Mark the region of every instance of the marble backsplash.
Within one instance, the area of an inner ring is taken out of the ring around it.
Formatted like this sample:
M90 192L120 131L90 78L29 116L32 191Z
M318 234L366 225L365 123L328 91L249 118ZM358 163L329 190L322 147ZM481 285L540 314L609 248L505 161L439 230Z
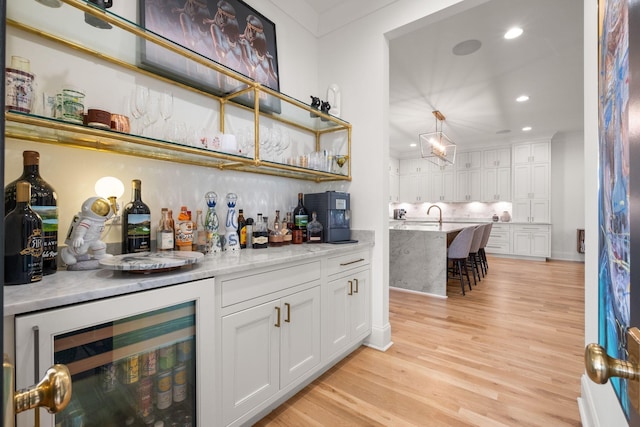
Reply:
M440 202L434 204L442 208L442 216L443 220L480 220L484 221L491 220L493 214L501 215L505 210L512 214L512 202L504 202L486 203L478 202L448 203ZM406 213L406 219L425 220L438 220L438 209L432 209L428 216L427 211L433 203L389 203L389 218L393 218L394 209L405 209Z

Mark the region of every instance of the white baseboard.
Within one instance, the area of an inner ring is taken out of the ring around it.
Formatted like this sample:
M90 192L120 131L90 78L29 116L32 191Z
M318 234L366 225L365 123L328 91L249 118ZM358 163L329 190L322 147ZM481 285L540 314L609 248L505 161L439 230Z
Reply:
M391 338L391 327L389 323L381 327L372 326L371 334L367 338L363 344L367 346L383 352L385 351L393 345Z

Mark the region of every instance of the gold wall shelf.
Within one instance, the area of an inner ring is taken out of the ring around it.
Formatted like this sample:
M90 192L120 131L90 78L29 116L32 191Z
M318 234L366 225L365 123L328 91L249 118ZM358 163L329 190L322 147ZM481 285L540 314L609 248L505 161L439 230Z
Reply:
M108 63L208 97L219 102L220 131L224 133L225 117L227 105L250 111L254 116L254 153L249 157L202 149L157 139L93 128L39 116L10 111L5 114L5 137L129 155L179 163L277 176L319 182L351 180L351 126L348 122L316 110L298 100L273 90L164 38L124 18L107 11L99 9L82 0L61 0L72 7L67 13L77 15L65 20L65 30L71 27L69 35L54 35L55 31L36 24L32 26L15 19L8 13L7 25ZM135 38L137 43L145 40L153 43L194 63L224 75L236 82L235 88L229 95L217 96L178 81L174 81L141 68L129 60L119 58L117 52L107 52L90 47L91 41L83 37L83 13L89 13L113 25L112 31L124 31ZM259 146L260 120L266 118L312 135L315 139L315 151L322 151L322 135L341 131L346 134L346 153L337 153L349 160L342 168L344 174L319 171L260 159ZM261 110L257 101L251 109L233 100L247 92L253 92L254 99L277 98L282 110L277 114ZM79 24L78 31L72 28L75 22Z

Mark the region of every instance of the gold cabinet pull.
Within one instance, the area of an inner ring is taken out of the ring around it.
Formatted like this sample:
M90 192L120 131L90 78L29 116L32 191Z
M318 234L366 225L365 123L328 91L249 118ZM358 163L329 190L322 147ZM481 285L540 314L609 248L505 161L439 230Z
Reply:
M281 310L279 306L277 306L275 307L277 314L277 321L276 319L275 327L280 327L280 320Z
M348 262L342 263L340 263L340 266L345 266L360 262L364 261L366 259L362 258L359 258L361 259L353 260Z
M286 311L286 316L285 321L286 323L290 323L290 311L291 305L289 303L285 303Z
M353 295L353 283L350 279L348 282L349 284L349 291L348 295Z
M61 364L55 364L46 371L44 376L38 384L25 389L15 391L13 398L14 408L16 414L28 410L40 407L46 408L48 412L54 414L64 410L71 399L72 391L72 384L70 372L66 366ZM7 373L7 358L5 358L5 367L4 372Z
M359 292L359 288L358 283L359 285L358 279L353 279L355 283L355 289L354 293L358 293Z

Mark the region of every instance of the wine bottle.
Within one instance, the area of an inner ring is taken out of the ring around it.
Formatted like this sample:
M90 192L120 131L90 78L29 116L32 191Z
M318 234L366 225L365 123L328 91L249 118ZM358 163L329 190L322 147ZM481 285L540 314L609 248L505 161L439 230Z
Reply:
M150 251L151 216L149 207L142 201L141 194L141 181L136 179L132 181L132 200L124 207L122 216L123 220L122 229L122 254Z
M39 215L43 222L43 274L47 275L55 273L57 269L58 241L58 220L57 195L54 189L40 176L39 169L39 153L35 151L23 151L23 175L5 187L5 215L16 207L16 184L20 181L28 181L31 185L31 198L30 203L31 209Z
M246 221L243 213L243 209L239 209L238 220L238 231L240 246L241 250L247 247L246 242Z
M174 248L174 230L169 220L169 212L168 208L161 208L161 218L160 223L158 227L156 235L156 239L157 251L172 251Z
M298 193L298 204L293 213L294 219L294 230L301 230L303 241L306 242L307 238L307 234L308 212L303 203L303 193Z
M16 285L37 282L42 279L43 261L43 229L42 218L30 208L31 192L31 185L26 180L16 183L16 201L15 208L5 216L5 253L4 262L5 266L4 281L5 285Z

